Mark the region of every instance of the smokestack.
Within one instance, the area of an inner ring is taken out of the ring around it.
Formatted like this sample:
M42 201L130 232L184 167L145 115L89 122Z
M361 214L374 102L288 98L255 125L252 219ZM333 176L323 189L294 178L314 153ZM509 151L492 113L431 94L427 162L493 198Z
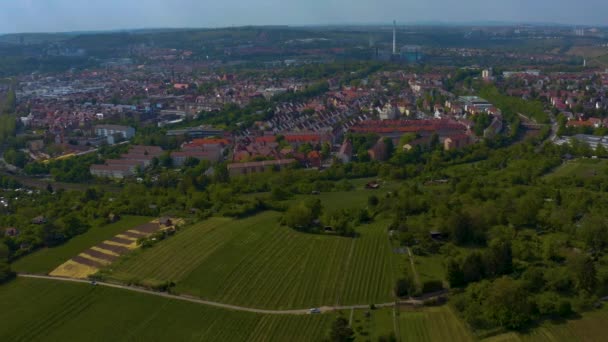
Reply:
M392 54L395 55L396 53L396 21L394 21L393 24L393 49Z

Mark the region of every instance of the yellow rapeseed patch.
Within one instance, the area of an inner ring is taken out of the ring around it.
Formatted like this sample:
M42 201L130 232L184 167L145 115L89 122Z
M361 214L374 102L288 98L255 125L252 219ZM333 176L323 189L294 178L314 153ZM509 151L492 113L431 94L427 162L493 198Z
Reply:
M120 254L116 253L115 252L100 248L100 247L95 246L91 248L91 249L96 251L102 253L113 256L120 256Z
M112 245L120 247L124 247L132 250L137 248L137 244L138 243L134 242L130 244L124 244L112 241L107 240L103 242L109 245Z
M68 260L68 261L58 267L50 273L51 276L66 277L80 279L86 279L89 275L93 275L99 271L97 268L85 265L80 264L72 260Z
M135 242L137 241L137 238L135 238L121 234L117 235L116 236L116 237L124 239Z

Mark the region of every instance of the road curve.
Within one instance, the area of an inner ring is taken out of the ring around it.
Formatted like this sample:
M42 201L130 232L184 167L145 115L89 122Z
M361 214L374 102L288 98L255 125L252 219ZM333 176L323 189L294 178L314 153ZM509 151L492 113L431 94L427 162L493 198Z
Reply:
M146 294L171 299L232 310L262 314L283 315L301 315L310 314L310 309L276 310L261 309L245 307L205 300L189 296L181 295L175 295L163 292L158 292L136 287L97 281L96 285ZM17 276L21 278L29 278L68 282L78 283L91 284L91 280L86 280L52 276L27 274L19 273ZM324 306L319 308L321 312L329 312L338 310L367 309L371 306L368 304L364 305L338 306ZM390 303L375 304L376 308L391 307L396 304L392 302ZM400 303L412 303L420 301L412 300Z

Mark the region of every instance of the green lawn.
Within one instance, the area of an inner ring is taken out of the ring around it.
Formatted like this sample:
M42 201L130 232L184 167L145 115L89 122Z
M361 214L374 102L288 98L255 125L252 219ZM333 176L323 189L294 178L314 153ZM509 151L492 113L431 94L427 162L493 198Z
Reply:
M351 326L355 333L355 341L364 340L376 341L381 337L386 337L392 335L397 336L399 332L395 332L395 323L393 316L394 308L384 308L386 309L370 310L357 310L353 312ZM350 320L351 311L344 311L343 316ZM369 315L365 315L367 311Z
M327 336L335 316L331 314L291 316L264 315L226 310L122 290L84 284L28 279L19 279L0 287L0 302L5 310L0 310L0 341L207 341L318 341Z
M450 341L461 342L474 340L468 328L456 315L449 306L431 307L417 309L411 308L403 308L396 311L392 308L388 308L370 311L367 318L363 311L354 311L352 326L356 334L356 340L366 340L377 341L379 337L386 337L392 334L400 341L422 341L437 342ZM349 318L351 312L345 312L344 317Z
M551 180L566 177L576 176L584 178L592 177L596 174L605 174L608 170L608 161L599 159L578 159L566 163L553 170L553 172L545 176L546 179Z
M45 248L17 260L12 266L15 271L27 273L48 273L66 261L91 247L120 233L152 220L150 217L125 216L118 222L108 225L92 227L84 234L75 237L63 245L52 248Z
M443 264L444 257L442 255L438 255L420 256L414 255L414 260L415 266L421 282L432 280L438 280L445 281L445 270Z
M308 195L298 195L287 202L292 203L296 203L304 200L308 198L317 198L321 200L324 210L328 212L340 209L359 208L367 207L368 203L368 197L375 193L380 195L380 192L369 190L354 190L352 191L324 192L316 196Z
M397 255L393 253L387 235L385 221L359 227L360 237L355 239L333 236L305 234L278 225L280 214L273 212L266 212L243 220L214 218L186 228L173 237L148 250L137 251L113 264L105 273L111 278L123 281L145 280L149 279L174 281L177 285L175 291L221 302L260 308L304 308L316 306L339 304L361 304L387 302L393 301L392 288L399 273Z
M402 341L471 341L474 340L466 325L456 315L449 306L426 308L418 310L405 310L401 311L398 317L399 327L398 327Z
M540 326L526 333L518 333L512 332L491 337L483 340L489 342L521 342L566 341L607 341L608 329L606 325L608 321L608 308L605 307L600 310L584 313L581 318L562 322L545 322Z
M292 204L310 198L317 198L321 200L324 210L329 212L341 209L360 208L364 208L368 206L368 198L373 195L374 195L380 198L388 192L393 191L398 187L399 183L392 181L380 181L381 186L380 189L375 190L365 189L365 185L372 181L376 181L376 178L366 178L362 179L349 180L356 187L350 191L321 192L319 195L296 195L285 203Z

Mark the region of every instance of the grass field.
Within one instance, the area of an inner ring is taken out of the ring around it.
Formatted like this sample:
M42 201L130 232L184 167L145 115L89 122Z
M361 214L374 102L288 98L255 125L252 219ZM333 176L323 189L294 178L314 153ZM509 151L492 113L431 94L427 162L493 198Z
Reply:
M363 208L368 206L368 198L373 195L380 197L384 196L387 192L395 190L398 186L398 183L393 181L379 182L382 184L380 189L374 190L365 189L365 184L371 181L375 181L375 178L368 178L364 179L359 179L351 181L355 188L350 191L322 192L318 195L298 195L286 202L289 203L296 203L308 198L317 198L321 200L324 210L331 212L335 210L353 208Z
M368 204L368 197L374 194L378 195L383 194L387 192L379 192L383 190L374 191L370 190L365 190L357 189L359 190L332 192L325 192L316 196L306 195L299 195L288 201L288 203L296 203L311 197L320 199L323 205L324 210L330 212L335 210L353 208L365 208Z
M385 337L393 334L397 336L395 332L395 322L393 318L394 308L386 308L372 311L366 310L359 310L352 312L352 317L351 326L355 333L355 340L357 341L362 340L363 341L367 340L376 341L381 337ZM351 311L346 311L341 314L350 320L351 315ZM364 314L368 311L369 315Z
M432 280L436 280L445 281L445 270L443 264L444 257L441 255L419 256L414 255L414 263L421 282Z
M529 332L520 334L516 333L509 333L496 336L483 340L488 342L509 341L517 342L522 341L526 342L561 341L607 341L608 329L606 325L608 321L608 308L604 307L603 309L596 311L584 313L580 319L571 320L557 323L555 322L547 322Z
M571 161L562 165L549 174L545 176L546 179L551 180L566 177L576 176L584 178L592 177L596 174L605 174L608 170L608 161L597 159L580 159Z
M356 311L353 316L352 326L357 335L357 340L367 340L376 341L379 337L386 336L393 334L401 341L427 341L432 342L453 341L457 342L466 341L473 341L473 338L467 327L456 315L449 306L442 306L440 307L430 307L417 309L409 308L401 308L394 312L394 308L389 308L371 311L369 317L366 318L363 311ZM349 314L344 316L348 318Z
M473 338L467 327L456 315L449 306L443 306L407 311L401 311L398 318L400 335L402 341L472 341Z
M87 249L99 243L131 228L147 222L151 220L149 217L125 216L118 222L108 225L92 227L88 232L79 236L73 238L63 245L52 248L45 248L22 258L13 263L11 266L16 272L33 273L48 273L63 263Z
M226 310L121 290L89 285L30 279L19 279L0 287L0 302L5 310L0 310L0 341L172 341L318 341L327 336L330 326L334 319L334 314L290 316L263 315Z
M278 224L280 213L266 212L243 220L214 218L186 228L173 237L148 250L137 251L112 265L106 272L110 278L123 281L148 280L174 281L177 285L175 291L221 302L253 307L278 309L289 308L304 308L316 306L340 304L361 304L387 302L393 301L392 288L399 273L397 255L393 253L386 232L386 224L382 222L360 227L361 237L355 239L333 236L325 236L300 233Z

